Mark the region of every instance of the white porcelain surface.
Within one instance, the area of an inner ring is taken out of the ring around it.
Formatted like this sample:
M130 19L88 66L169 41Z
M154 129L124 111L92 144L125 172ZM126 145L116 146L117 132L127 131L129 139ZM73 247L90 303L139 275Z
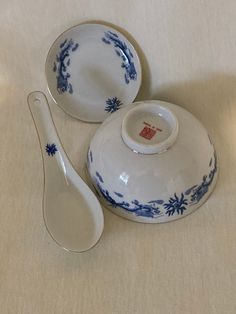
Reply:
M114 114L105 121L97 131L91 142L87 160L88 170L93 183L103 202L107 207L117 214L134 221L152 223L165 222L180 218L192 212L206 200L215 185L217 176L217 161L215 151L207 132L200 122L191 114L184 109L176 105L160 101L147 101L132 104ZM150 153L161 147L166 148L159 153ZM130 124L125 126L126 137L123 141L124 123ZM144 153L137 153L141 147ZM169 143L166 147L164 143Z
M119 32L110 27L100 24L81 24L70 29L61 34L53 44L48 54L45 67L49 91L57 104L67 113L81 120L93 122L102 122L109 114L130 103L134 100L138 92L141 82L141 65L137 54L130 42Z
M72 167L70 162L63 149L55 129L45 95L40 92L33 92L28 97L28 101L31 113L38 133L44 165L44 186L43 213L45 224L50 235L60 246L70 251L81 252L87 250L95 245L99 239L102 233L104 224L103 212L97 198Z

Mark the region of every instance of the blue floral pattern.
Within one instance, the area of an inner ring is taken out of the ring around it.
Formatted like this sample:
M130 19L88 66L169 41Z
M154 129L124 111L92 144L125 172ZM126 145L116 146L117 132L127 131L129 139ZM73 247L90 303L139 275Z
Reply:
M89 150L89 155L90 161L92 164L93 160L93 155L91 150Z
M54 156L55 154L58 150L55 144L54 143L52 144L47 144L45 147L46 153L47 151L48 156Z
M57 75L56 77L57 81L57 89L60 94L65 93L63 92L68 92L71 94L73 93L73 89L72 85L69 81L70 76L71 76L69 72L68 73L68 68L70 65L71 60L70 59L70 53L76 51L79 46L79 44L74 42L73 39L67 40L69 39L65 39L60 45L60 51L58 55L57 53L56 60L53 66L53 71L58 74Z
M130 203L126 202L127 201L122 200L123 196L121 193L114 192L114 194L118 196L120 199L120 201L116 201L111 195L108 190L104 189L101 185L97 179L96 180L96 185L99 191L109 204L110 206L115 207L120 207L131 213L135 214L137 216L147 217L151 218L155 218L161 216L162 214L158 206L158 201L156 201L148 202L147 204L143 204L138 201L139 200L134 200Z
M169 202L164 204L164 208L166 209L166 213L168 216L172 215L176 213L179 215L180 214L182 215L185 210L186 210L186 206L188 205L187 199L184 198L184 194L182 192L180 197L177 196L175 192L174 197L170 197Z
M213 168L208 175L204 175L202 181L200 185L193 187L191 197L191 203L192 205L198 203L208 191L211 184L217 171L217 159L215 151L214 153L214 158L211 159L209 163L209 167L213 166L212 165L212 163L214 163Z
M106 102L107 106L105 107L105 111L112 113L120 109L120 107L124 104L116 97L112 97L114 98L108 98Z
M102 41L106 44L111 45L109 44L113 43L117 56L121 58L122 62L121 67L125 69L125 74L124 76L126 84L129 84L130 80L136 80L137 78L137 74L133 60L133 55L131 51L127 46L125 42L122 42L117 34L111 31L107 31L102 39Z
M100 172L96 172L96 176L101 183L104 183L104 181L102 177L99 173Z
M150 201L143 203L135 199L130 202L125 201L123 194L116 191L111 192L107 190L104 186L104 180L101 174L97 171L93 181L96 183L96 188L99 192L106 200L109 205L113 207L119 207L124 209L128 212L132 213L137 216L152 218L160 217L165 215L169 216L178 215L183 215L189 206L199 203L200 201L208 191L210 186L212 183L217 172L217 159L215 151L212 158L211 158L209 163L210 171L208 175L204 175L201 183L193 186L187 189L184 193L178 194L176 193L166 201L159 199ZM88 155L90 155L91 151L90 149Z

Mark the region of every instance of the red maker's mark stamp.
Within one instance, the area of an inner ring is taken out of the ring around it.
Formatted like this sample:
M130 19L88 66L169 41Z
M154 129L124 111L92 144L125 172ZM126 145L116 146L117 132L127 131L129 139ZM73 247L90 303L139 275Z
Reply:
M139 134L139 136L140 136L146 139L151 140L157 132L158 131L160 131L161 133L162 130L154 126L152 126L146 122L143 122L144 126L145 125L144 127Z

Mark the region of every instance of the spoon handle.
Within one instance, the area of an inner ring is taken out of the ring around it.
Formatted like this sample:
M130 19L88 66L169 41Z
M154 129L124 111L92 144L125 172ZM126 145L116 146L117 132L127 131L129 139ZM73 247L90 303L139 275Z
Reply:
M46 96L42 92L36 91L29 94L28 99L28 103L31 114L38 134L39 140L41 146L43 159L47 156L51 156L58 155L55 153L59 152L60 158L64 157L65 158L63 149L62 149L60 141L57 134L53 120L51 114Z

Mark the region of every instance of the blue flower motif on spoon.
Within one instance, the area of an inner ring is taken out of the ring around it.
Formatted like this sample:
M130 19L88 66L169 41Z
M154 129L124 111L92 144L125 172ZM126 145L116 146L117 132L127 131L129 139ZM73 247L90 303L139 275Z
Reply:
M58 150L55 144L54 143L52 144L47 144L45 148L46 152L47 152L48 156L54 156Z

